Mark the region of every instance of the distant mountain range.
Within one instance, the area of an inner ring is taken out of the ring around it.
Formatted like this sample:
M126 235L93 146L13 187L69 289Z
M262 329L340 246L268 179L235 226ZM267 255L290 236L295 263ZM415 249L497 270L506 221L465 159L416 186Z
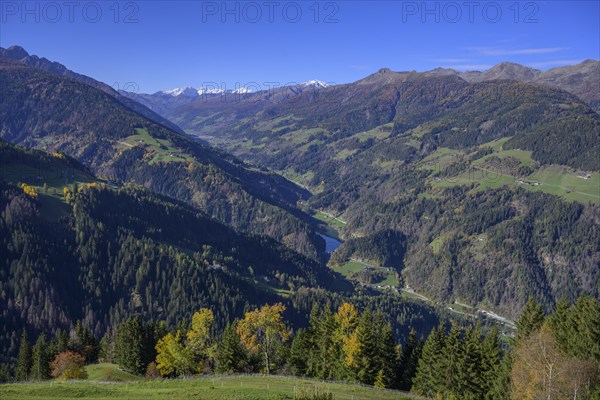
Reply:
M457 75L469 82L482 82L494 80L514 80L520 82L535 83L562 89L579 97L597 111L600 111L600 61L589 59L575 65L552 68L544 71L535 69L511 62L502 62L485 71L475 71L461 72L451 69L436 69L428 73L443 75Z
M511 62L504 62L484 71L474 71L460 72L456 70L447 68L437 68L433 70L419 73L415 71L397 72L384 68L370 78L363 79L357 82L367 83L375 77L382 83L390 83L408 76L456 76L470 83L475 83L496 80L512 80L520 82L535 83L561 89L575 95L585 102L596 111L600 111L600 61L594 60L587 60L577 65L560 67L542 71ZM212 108L216 95L220 95L219 101L228 103L230 108L232 102L239 102L251 96L252 101L261 103L264 107L263 99L268 99L269 103L279 101L308 89L318 90L328 88L329 84L316 80L312 80L303 83L270 91L266 90L255 92L250 88L243 87L231 90L227 90L217 87L203 87L197 88L187 87L161 91L152 94L134 93L121 90L121 94L142 104L172 121L180 121L186 130L191 133L197 134L181 116L190 108L197 110L203 107L202 103L210 103L204 107ZM228 94L249 95L244 97L234 96L227 96ZM383 74L387 75L385 79L380 79Z
M256 92L250 87L242 87L235 89L229 89L215 88L203 86L196 89L191 86L156 92L154 95L167 95L175 97L182 96L192 98L196 98L203 95L230 93L235 94L246 94ZM306 88L325 88L331 86L326 83L318 80L312 80L291 86L293 87Z
M314 90L323 89L329 87L327 83L317 80L311 80L303 83L274 88L269 90L260 90L256 91L251 87L241 87L234 89L228 89L207 84L198 88L186 87L160 91L152 94L136 93L120 90L121 94L144 105L165 117L171 115L172 110L195 103L204 102L214 102L216 101L230 103L238 101L245 98L251 97L255 99L281 99L309 90Z

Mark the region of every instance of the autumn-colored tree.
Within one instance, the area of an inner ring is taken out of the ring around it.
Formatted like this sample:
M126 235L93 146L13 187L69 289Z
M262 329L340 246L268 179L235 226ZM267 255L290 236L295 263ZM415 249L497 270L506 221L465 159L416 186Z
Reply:
M597 366L591 361L578 359L566 356L560 349L556 342L554 335L549 325L545 323L540 330L534 332L517 346L513 353L513 363L511 377L513 398L527 400L539 400L581 399L586 398L589 391L589 383L596 378L598 373Z
M356 331L359 320L359 314L355 307L348 303L343 303L338 309L335 318L337 325L336 339L342 343L342 352L346 366L353 368L358 367L357 358L360 350L358 338Z
M84 357L77 353L69 351L59 353L51 363L52 375L58 379L62 380L81 379L87 379L87 373L84 368L84 364L85 360Z
M24 183L23 184L22 182L21 187L24 193L28 196L32 198L36 198L38 197L38 193L36 189L35 188Z
M246 313L244 319L238 322L236 330L244 346L249 350L258 350L263 354L265 362L266 373L269 374L271 370L270 365L278 341L284 342L289 338L290 334L282 318L282 313L287 309L283 304L278 303L271 306L266 305L261 308Z
M160 371L159 371L155 362L154 361L150 363L149 363L146 369L145 376L148 379L157 379L161 377Z
M159 340L156 346L157 355L156 360L157 367L162 376L166 376L175 374L184 375L191 373L194 368L194 361L192 352L182 341L181 332L178 330L175 334L169 333Z
M198 358L205 358L208 347L211 345L211 328L214 321L214 314L209 308L202 308L192 316L191 328L187 333L187 343L194 356Z

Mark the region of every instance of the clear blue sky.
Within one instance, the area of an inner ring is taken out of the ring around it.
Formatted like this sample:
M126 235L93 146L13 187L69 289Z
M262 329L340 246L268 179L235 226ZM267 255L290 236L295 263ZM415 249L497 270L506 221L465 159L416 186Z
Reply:
M110 84L123 85L133 81L142 93L190 85L197 87L207 82L226 83L228 89L254 82L263 87L269 82L287 83L318 79L336 84L358 80L384 66L396 70L427 70L440 66L463 70L484 69L502 61L512 61L543 69L574 63L590 58L600 59L600 1L532 1L528 2L478 1L471 9L467 1L445 2L428 2L424 9L421 1L340 1L326 2L284 1L228 2L224 8L221 1L140 1L132 2L98 1L79 1L71 8L63 2L29 2L23 8L22 1L1 1L0 46L21 45L30 53L63 63L69 68Z

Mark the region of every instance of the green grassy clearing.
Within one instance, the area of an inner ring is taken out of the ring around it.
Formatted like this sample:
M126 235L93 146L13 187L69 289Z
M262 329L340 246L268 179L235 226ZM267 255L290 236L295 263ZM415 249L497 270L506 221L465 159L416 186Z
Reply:
M130 136L118 142L120 148L124 150L137 146L144 146L148 152L150 158L149 163L152 164L158 162L169 162L173 161L177 162L190 161L194 159L190 155L182 152L173 146L169 140L163 139L157 139L151 136L146 129L136 128L136 134Z
M312 215L316 219L324 223L321 227L321 233L337 240L342 241L338 232L343 229L345 225L345 221L339 218L334 217L330 214L319 211Z
M590 179L585 179L578 177L577 172L562 166L551 165L541 168L526 179L541 182L543 185L527 187L531 190L541 190L550 193L556 194L568 200L572 200L584 202L600 202L600 173L594 172L590 174Z
M485 143L479 146L481 148L485 147L489 147L496 151L500 151L503 149L503 145L509 140L513 137L511 136L507 137L505 137L486 143Z
M40 208L41 216L50 221L56 221L61 215L70 212L70 208L65 202L63 189L66 187L72 188L76 185L98 182L93 176L89 175L82 171L75 169L58 160L54 163L44 163L38 166L34 166L17 162L15 163L3 163L0 174L0 180L15 185L24 183L32 187L37 191Z
M433 252L434 254L438 254L440 252L441 248L447 239L450 237L451 233L445 233L434 239L430 242L429 246Z
M359 272L366 268L374 268L378 269L380 267L361 262L360 261L350 260L345 264L341 266L334 267L333 270L341 274L348 279L352 279L351 275L354 273ZM394 287L398 287L399 280L396 272L392 270L386 271L387 275L385 279L380 282L376 283L376 285L386 286L387 285Z
M322 212L323 211L318 211L317 213L313 214L313 217L319 220L324 222L329 225L333 226L335 228L340 228L340 229L345 227L346 223L344 220L338 217L335 217L330 214Z
M0 398L14 400L53 399L67 399L71 398L100 400L119 399L137 400L170 399L235 400L271 400L294 399L294 393L302 391L313 394L315 390L331 392L336 400L409 399L401 392L343 383L320 382L296 378L256 376L222 376L183 380L179 379L130 382L122 383L101 383L97 381L62 382L53 381L41 383L0 385Z
M430 154L422 160L419 166L420 169L435 170L440 170L446 167L452 163L455 159L459 151L449 148L441 147L436 149L436 151Z
M465 172L458 176L431 181L431 187L450 187L460 185L477 184L477 190L493 189L508 185L534 191L540 191L558 196L568 201L600 203L600 174L596 172L591 173L589 179L584 179L577 176L577 172L563 166L550 165L540 169L524 179L527 183L522 183L515 177L494 172L477 169Z
M504 150L492 153L474 161L473 161L472 165L480 165L488 159L495 156L501 158L512 157L519 160L521 166L533 166L535 163L531 157L532 151L527 151L515 149L509 150Z
M366 141L371 138L380 140L388 138L391 134L391 124L386 124L374 128L368 131L361 132L354 135L351 137L358 139L361 143Z
M347 158L357 153L358 151L358 149L342 149L336 154L334 158L337 160L343 161Z

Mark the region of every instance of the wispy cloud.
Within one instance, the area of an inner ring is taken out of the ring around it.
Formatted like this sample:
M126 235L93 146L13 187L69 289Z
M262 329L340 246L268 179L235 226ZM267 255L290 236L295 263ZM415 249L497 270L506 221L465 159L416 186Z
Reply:
M479 54L485 56L500 56L523 55L534 55L555 53L563 51L569 49L564 47L551 47L537 48L515 49L509 49L493 47L469 47L465 49L467 50L476 52Z
M535 62L527 63L526 65L533 68L538 68L551 67L560 66L573 65L578 64L585 60L582 59L566 59L561 60L554 60L539 62Z

